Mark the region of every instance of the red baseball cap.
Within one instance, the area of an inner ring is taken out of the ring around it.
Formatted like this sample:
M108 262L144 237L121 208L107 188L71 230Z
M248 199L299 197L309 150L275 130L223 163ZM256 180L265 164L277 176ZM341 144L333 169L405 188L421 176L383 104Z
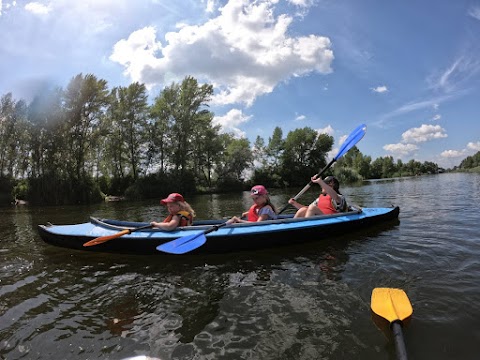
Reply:
M265 195L269 193L263 185L255 185L251 190L251 195Z
M170 193L167 198L161 200L160 202L162 205L166 205L168 203L179 202L183 202L185 201L182 195L178 193Z

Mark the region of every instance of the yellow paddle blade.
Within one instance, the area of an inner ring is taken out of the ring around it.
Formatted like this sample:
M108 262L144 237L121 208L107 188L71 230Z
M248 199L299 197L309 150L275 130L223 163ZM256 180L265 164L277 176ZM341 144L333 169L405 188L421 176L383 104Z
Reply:
M372 291L371 304L371 308L374 313L386 319L390 322L397 320L402 321L413 314L413 309L409 300L405 292L401 289L389 288L376 288Z
M113 235L105 236L96 238L85 243L82 245L85 247L97 245L105 242L122 236L131 232L129 229L127 229Z

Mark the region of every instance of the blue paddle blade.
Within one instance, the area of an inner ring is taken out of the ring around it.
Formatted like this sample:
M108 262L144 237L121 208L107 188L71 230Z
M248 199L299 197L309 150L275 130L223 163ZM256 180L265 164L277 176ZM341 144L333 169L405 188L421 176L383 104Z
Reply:
M367 126L365 124L361 124L349 135L340 148L339 152L335 158L334 159L336 160L342 156L347 152L360 141L363 137L365 135Z
M155 248L159 251L174 254L183 254L194 250L206 243L206 238L203 231L199 233L186 236L180 238L160 245Z

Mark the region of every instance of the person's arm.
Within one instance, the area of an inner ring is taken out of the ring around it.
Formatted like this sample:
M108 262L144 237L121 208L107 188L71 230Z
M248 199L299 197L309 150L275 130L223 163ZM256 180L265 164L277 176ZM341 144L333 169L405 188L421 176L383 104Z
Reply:
M246 223L250 221L244 220L236 216L234 216L226 222L229 225L235 223Z
M300 209L306 206L302 204L297 202L294 198L292 198L288 200L288 203L295 207L295 208Z
M341 198L335 190L330 186L324 182L321 178L322 177L317 178L317 175L316 175L311 178L312 183L313 182L319 184L326 193L338 204L341 202Z
M162 223L156 222L151 222L151 225L157 228L167 231L171 231L177 228L180 222L181 216L179 215L174 215L170 221L165 223L166 222L160 222Z
M269 205L268 205L261 208L258 214L259 216L257 222L261 221L272 220L277 218L277 214L274 212L273 208Z

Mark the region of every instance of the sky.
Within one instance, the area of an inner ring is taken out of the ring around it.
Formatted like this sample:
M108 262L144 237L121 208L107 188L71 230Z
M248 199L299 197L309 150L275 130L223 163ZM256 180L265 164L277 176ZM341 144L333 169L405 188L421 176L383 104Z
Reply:
M94 74L97 78L107 80L109 88L140 82L147 86L151 102L164 88L189 76L215 87L209 109L215 114L214 123L222 125L222 131L248 138L253 145L258 135L267 142L278 125L285 136L294 129L308 127L335 137L332 158L347 135L362 123L367 124L367 134L358 144L359 151L373 158L392 156L396 160L432 161L445 168L451 168L480 150L480 0L412 0L396 1L374 0L131 0L72 0L25 1L0 0L0 96L11 92L16 100L29 100L46 89L59 86L65 88L73 77L79 74Z

